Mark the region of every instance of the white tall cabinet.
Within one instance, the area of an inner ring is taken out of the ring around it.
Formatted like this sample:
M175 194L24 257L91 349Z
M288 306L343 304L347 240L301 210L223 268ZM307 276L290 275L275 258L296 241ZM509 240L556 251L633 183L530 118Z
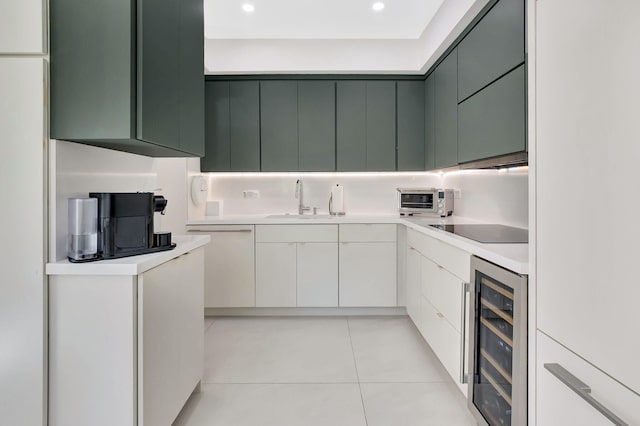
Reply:
M4 205L0 213L0 230L4 243L0 247L0 269L2 273L0 288L0 423L18 426L42 425L46 423L46 299L44 267L46 259L46 157L47 76L45 2L41 0L0 0L0 176Z
M640 88L640 28L637 21L640 16L640 2L624 0L604 1L556 0L537 0L530 24L535 23L535 97L534 142L535 174L533 202L535 207L536 369L536 416L538 425L571 424L598 425L607 423L605 415L587 403L549 371L548 364L557 364L591 387L591 396L629 424L640 424L640 308L640 287L637 282L640 202L639 180L636 171L640 162L640 134L638 127Z

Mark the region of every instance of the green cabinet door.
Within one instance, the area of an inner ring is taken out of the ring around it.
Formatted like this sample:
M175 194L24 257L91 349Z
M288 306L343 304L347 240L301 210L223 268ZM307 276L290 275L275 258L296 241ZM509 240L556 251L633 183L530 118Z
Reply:
M459 106L459 163L489 158L512 153L526 151L526 125L525 98L526 94L525 77L525 64L521 66L463 102Z
M205 85L205 155L201 160L201 171L205 172L230 171L230 112L229 103L230 95L229 90L230 84L226 81L207 81Z
M260 171L260 104L259 81L231 81L229 85L229 107L230 115L229 120L230 132L230 171Z
M524 62L525 58L525 0L500 0L477 24L465 37L458 46L458 100L461 101L489 84L515 67Z
M298 171L298 110L297 81L275 81L260 81L261 142L261 171Z
M396 170L396 83L392 81L366 81L366 166L368 171L391 171Z
M138 93L137 104L137 139L172 148L180 148L180 59L180 25L175 19L181 15L180 0L139 0L137 20L142 48L138 49L137 86Z
M425 119L425 81L397 81L397 170L408 171L420 171L425 170L425 127L424 123Z
M200 156L204 156L204 106L205 100L203 50L204 52L204 39L202 30L204 27L203 6L202 0L180 0L180 7L180 59L179 63L180 69L179 79L180 87L179 97L180 113L180 150L190 153Z
M367 165L366 158L367 140L366 125L367 121L366 112L366 101L367 89L365 81L352 81L346 80L336 82L336 163L338 171L365 171Z
M457 123L458 106L457 97L457 50L453 50L437 67L434 72L435 82L435 168L442 168L457 165L458 161L457 152L457 132L458 128Z
M425 80L425 103L424 110L425 114L424 119L425 144L424 151L424 163L425 167L424 170L433 170L435 167L435 76L432 72Z
M298 171L335 171L335 122L335 81L320 81L300 80L298 84L298 102L299 162Z

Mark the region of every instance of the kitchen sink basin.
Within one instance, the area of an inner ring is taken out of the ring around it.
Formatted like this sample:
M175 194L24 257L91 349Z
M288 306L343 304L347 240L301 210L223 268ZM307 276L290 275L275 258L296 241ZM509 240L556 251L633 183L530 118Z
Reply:
M265 218L276 219L328 219L334 216L323 214L315 214L317 215L309 214L305 215L291 214L278 214L274 215L269 215Z

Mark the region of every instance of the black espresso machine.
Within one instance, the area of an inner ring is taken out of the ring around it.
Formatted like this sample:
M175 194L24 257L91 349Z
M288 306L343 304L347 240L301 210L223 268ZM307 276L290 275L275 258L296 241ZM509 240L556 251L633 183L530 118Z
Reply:
M124 257L174 249L176 245L171 242L171 233L154 233L154 212L164 213L168 201L162 196L156 196L148 191L137 193L90 193L88 198L69 198L69 236L68 257L71 262L83 262Z

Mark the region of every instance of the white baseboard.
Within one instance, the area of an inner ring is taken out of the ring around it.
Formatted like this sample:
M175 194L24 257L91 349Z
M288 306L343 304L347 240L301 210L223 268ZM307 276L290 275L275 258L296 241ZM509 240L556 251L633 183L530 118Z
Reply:
M306 307L304 308L205 308L204 312L206 316L407 316L406 307L328 307L316 308Z

